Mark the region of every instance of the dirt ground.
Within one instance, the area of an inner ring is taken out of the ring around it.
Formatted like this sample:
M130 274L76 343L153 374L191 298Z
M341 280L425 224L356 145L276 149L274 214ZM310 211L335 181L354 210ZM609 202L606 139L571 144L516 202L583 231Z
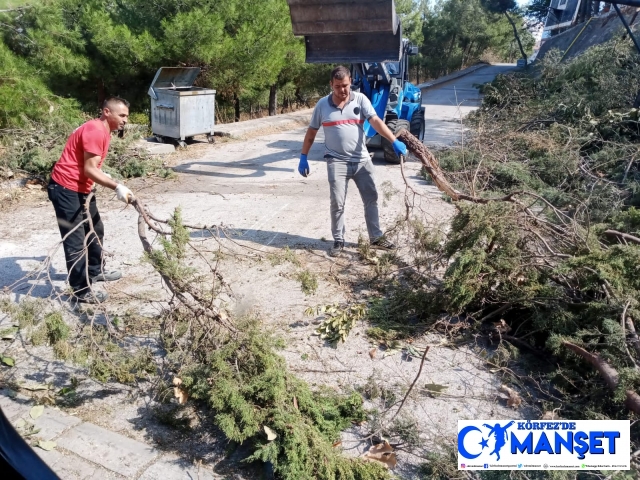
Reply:
M325 254L331 243L328 184L322 154L322 131L309 155L312 175L303 179L295 170L305 128L297 128L240 140L222 140L215 144L197 143L167 158L177 173L174 179L141 178L126 183L157 217L166 217L180 205L185 222L224 232L218 239L205 229L192 233L192 240L200 250L225 252L217 267L232 290L224 305L235 315L257 314L267 329L287 339L283 354L290 368L312 385L327 385L342 391L374 385L400 399L416 376L421 359L408 356L400 349L384 349L365 336L366 322L358 323L345 342L333 348L314 334L320 320L303 312L310 306L358 301L370 293L367 281L372 276L373 266L362 259L357 249L358 236L366 233L361 200L353 183L347 197L347 252L336 260ZM212 428L204 420L187 436L161 424L154 413L157 402L148 393L152 380L128 387L115 383L102 384L89 378L86 371L55 359L49 347L32 347L19 337L0 343L0 349L17 360L14 368L2 368L0 379L6 386L12 382L53 383L57 389L69 384L72 375L80 380L81 405L69 409L78 416L109 429L212 465L220 473L238 473ZM507 408L504 396L499 393L500 379L486 367L477 347L449 345L443 336L433 335L415 339L414 348L431 347L421 377L399 416L415 424L422 446L411 451L400 450L397 474L403 478L417 478L416 469L427 452L453 445L459 419L502 419L526 417L526 404L517 410ZM60 240L52 208L42 188L5 185L0 194L5 195L0 212L0 287L13 302L25 296L51 298L64 293L66 273L62 249L53 250ZM168 295L155 271L143 260L143 250L137 235L137 214L131 207L123 208L110 191L98 190L98 203L105 226L105 247L109 254L108 269L121 269L125 278L104 287L111 294L104 313L112 318L134 312L151 318L163 308ZM405 211L401 166L386 164L378 151L373 158L381 193L380 212L382 228L390 228ZM405 168L410 185L422 194L415 205L428 223L435 226L447 221L454 207L442 200L439 192L419 176L419 163L410 161ZM368 446L365 425L345 432L342 446L347 454L360 455ZM148 345L160 356L153 325L149 325L146 334L139 329L128 341L130 346ZM306 270L318 277L317 292L305 295L296 274ZM86 317L71 311L66 303L51 299L52 308L63 308L68 324L77 327ZM27 277L54 251L48 278ZM408 238L401 232L390 235L400 248L399 256L408 255ZM300 265L282 259L287 249L294 254ZM0 330L11 323L9 318L0 314ZM428 389L427 384L444 386L440 394ZM366 403L369 408L381 408L379 400Z

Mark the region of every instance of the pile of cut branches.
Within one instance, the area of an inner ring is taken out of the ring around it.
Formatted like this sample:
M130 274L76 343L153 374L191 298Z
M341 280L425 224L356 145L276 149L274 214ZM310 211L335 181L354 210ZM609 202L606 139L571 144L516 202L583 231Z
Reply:
M616 41L595 47L568 63L561 62L558 52L548 54L534 74L517 73L498 77L493 83L483 86L484 105L469 118L474 131L463 146L443 151L438 161L406 132L401 135L436 184L457 209L448 236L441 246L431 244L432 254L447 265L442 285L435 289L423 280L413 285L431 300L420 318L436 318L442 309L495 340L506 343L511 350L532 353L542 361L530 366L529 375L546 409L559 408L563 416L577 418L628 418L640 414L640 344L636 330L640 317L640 129L637 109L632 106L640 88L637 54L628 41Z
M173 307L165 314L161 331L161 340L167 351L167 361L175 376L174 381L181 404L189 398L200 402L211 415L213 422L224 434L228 440L250 446L247 462L259 460L271 466L279 479L319 479L374 480L390 478L383 464L345 457L340 451L340 432L353 424L366 421L362 397L355 391L348 395L339 395L330 389L314 391L304 382L288 371L285 360L276 352L285 346L281 340L267 333L256 318L230 319L216 302L226 285L211 263L199 253L189 255L189 233L178 208L167 222L158 219L137 199L134 204L139 214L138 232L148 260L159 273L172 295ZM161 248L154 248L146 236L149 229L158 234ZM198 257L209 266L210 272L205 275L196 267L191 266Z

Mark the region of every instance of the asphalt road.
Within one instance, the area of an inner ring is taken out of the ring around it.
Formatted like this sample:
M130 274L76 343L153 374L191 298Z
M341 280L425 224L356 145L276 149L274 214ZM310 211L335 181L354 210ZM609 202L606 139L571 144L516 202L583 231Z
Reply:
M445 146L463 140L463 130L459 120L480 106L482 98L476 86L492 81L497 75L508 72L516 68L514 64L495 64L483 68L455 80L423 90L423 104L426 108L425 143L430 146Z

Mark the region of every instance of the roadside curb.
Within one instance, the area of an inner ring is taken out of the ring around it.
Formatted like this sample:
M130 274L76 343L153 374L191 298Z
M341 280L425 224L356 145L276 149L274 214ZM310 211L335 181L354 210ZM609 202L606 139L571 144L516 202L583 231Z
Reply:
M482 68L488 67L492 65L488 63L481 63L448 75L437 79L430 82L423 83L416 86L419 90L430 88L464 76L472 73Z
M245 120L240 122L221 124L216 124L214 130L214 136L219 137L226 137L235 140L246 140L259 134L276 133L280 131L308 126L313 109L304 109L294 112L255 119ZM155 141L154 136L137 141L135 146L139 148L144 149L151 155L165 155L174 153L176 149L175 145L171 143L159 143Z
M251 136L252 132L259 130L278 129L293 124L307 125L310 120L313 109L303 109L295 112L256 119L247 120L233 123L219 124L215 126L215 131L216 135L227 136L238 138L244 138Z

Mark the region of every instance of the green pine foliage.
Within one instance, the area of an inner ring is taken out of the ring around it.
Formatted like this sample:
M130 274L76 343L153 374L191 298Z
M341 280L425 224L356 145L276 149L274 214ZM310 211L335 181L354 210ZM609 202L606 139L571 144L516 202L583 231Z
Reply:
M4 44L0 42L0 87L0 129L6 129L31 127L35 123L44 124L49 128L66 127L82 119L77 103L71 100L66 100L53 94L42 79L41 72L22 58L16 55Z
M231 329L222 327L204 313L211 290L210 281L199 281L193 268L188 266L187 245L190 236L182 223L181 214L178 208L170 220L171 238L160 240L161 247L147 256L155 269L170 281L178 298L192 297L196 303L185 304L168 312L163 322L161 338L167 353L167 362L174 367L189 398L198 402L229 441L249 445L250 453L245 460L270 462L279 478L288 480L327 479L377 480L390 477L382 465L346 457L333 444L340 439L341 431L352 425L366 420L362 397L356 391L341 395L329 388L315 391L288 370L285 360L276 352L285 346L282 341L267 332L256 318L238 319ZM269 440L266 428L278 436Z
M640 229L639 201L640 169L637 162L640 137L638 111L632 106L640 87L636 53L628 41L617 41L594 47L571 62L562 62L559 54L551 52L532 74L508 74L483 87L485 97L481 108L467 120L475 130L463 147L449 149L440 155L441 165L461 191L474 192L478 197L495 199L511 193L517 201L457 202L450 232L442 246L432 245L431 250L448 261L441 286L416 283L425 298L440 298L438 306L457 318L466 318L466 326L485 328L493 322L504 321L512 334L524 343L541 356L553 356L552 364L528 364L529 374L552 389L540 393L549 406L562 407L561 416L577 418L629 418L629 412L623 404L625 389L640 389L640 374L633 364L640 361L621 319L623 313L640 325L640 243L605 234L606 230L616 230L637 237ZM562 344L568 341L597 354L619 372L620 384L616 391L609 390L596 370ZM405 319L415 318L417 302L409 302L404 311ZM429 322L429 310L421 307L417 316ZM386 305L402 305L393 295Z
M265 334L264 330L256 320L249 320L239 325L242 334L226 337L218 348L209 352L199 351L193 364L183 368L179 374L192 399L200 400L210 407L215 423L228 439L240 443L248 442L252 447L252 453L245 461L271 462L277 475L284 479L382 479L388 477L383 466L344 457L332 444L340 438L340 432L354 423L365 420L361 396L355 392L348 396L339 395L331 390L312 392L307 384L288 372L284 359L275 352L283 346L277 339ZM276 440L268 441L264 429L265 425L277 434Z
M422 23L423 43L420 50L422 67L429 78L435 78L474 64L484 56L490 55L495 59L514 61L521 56L510 23L504 15L491 12L484 8L480 0L444 0L431 5L425 11ZM518 26L518 32L526 52L531 52L535 42L533 35L524 27L522 15L513 12L513 20Z

